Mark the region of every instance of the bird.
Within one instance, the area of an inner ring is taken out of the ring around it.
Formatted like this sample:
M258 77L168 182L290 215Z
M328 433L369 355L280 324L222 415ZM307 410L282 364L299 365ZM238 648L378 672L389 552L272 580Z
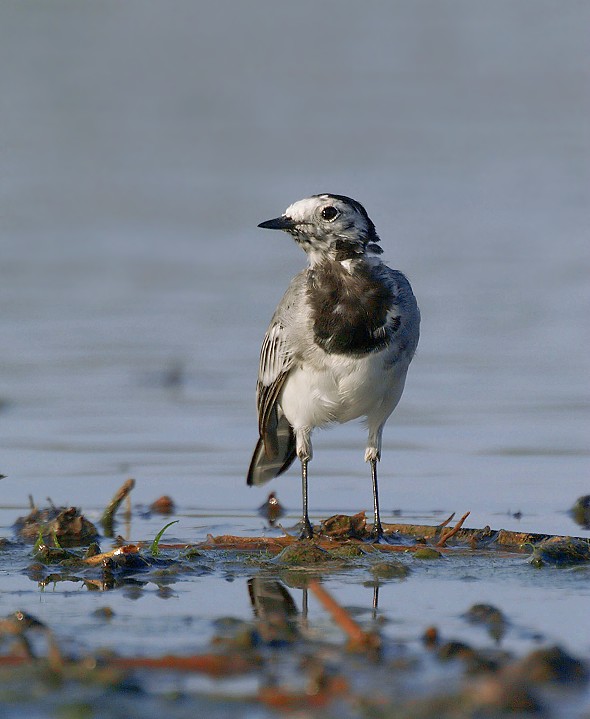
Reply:
M267 500L258 508L258 514L267 519L270 526L274 527L279 518L284 515L285 511L278 499L275 492L271 492L268 496Z
M303 507L300 539L313 539L313 530L308 513L308 465L313 455L311 437L313 429L363 418L368 432L365 456L371 470L374 521L370 536L374 542L387 541L380 518L377 465L381 457L383 427L401 398L408 369L419 341L420 313L410 283L401 271L389 268L381 259L380 237L366 210L358 201L343 195L325 193L310 196L291 204L281 216L259 223L258 228L285 231L306 252L308 265L293 278L273 315L262 343L256 391L259 436L247 474L247 485L261 485L284 473L298 457L301 465L302 499Z

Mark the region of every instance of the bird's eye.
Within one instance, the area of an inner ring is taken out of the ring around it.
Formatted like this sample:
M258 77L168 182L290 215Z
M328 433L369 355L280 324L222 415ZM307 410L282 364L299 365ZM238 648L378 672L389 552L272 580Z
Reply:
M331 206L326 206L328 207L323 208L321 212L322 218L327 221L332 221L339 215L339 211L335 207Z

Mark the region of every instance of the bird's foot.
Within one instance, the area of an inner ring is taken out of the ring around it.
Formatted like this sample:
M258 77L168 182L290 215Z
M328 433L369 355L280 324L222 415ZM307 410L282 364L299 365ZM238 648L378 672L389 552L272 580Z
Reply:
M307 518L304 518L301 523L302 527L301 532L299 536L299 540L308 540L313 539L314 534L313 527Z
M388 539L380 523L374 526L369 535L369 543L388 543Z

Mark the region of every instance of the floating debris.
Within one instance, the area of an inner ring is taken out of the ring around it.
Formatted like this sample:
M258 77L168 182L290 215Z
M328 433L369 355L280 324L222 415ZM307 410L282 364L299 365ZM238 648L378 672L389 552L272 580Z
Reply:
M370 570L375 579L382 580L403 579L407 578L411 571L409 567L401 561L394 559L390 559L386 561L379 561L371 565Z
M72 547L86 545L96 540L98 536L98 531L94 524L85 518L77 507L56 507L52 505L44 509L33 508L27 516L18 518L15 523L14 528L17 535L20 539L28 543L35 543L41 536L44 543L48 545L55 544L56 539L60 547Z
M500 674L491 674L487 674L470 683L459 698L458 707L463 707L463 711L457 714L451 709L445 717L482 717L496 717L510 715L539 715L542 711L543 707L533 692L532 688L523 683Z
M298 541L282 550L278 556L273 561L278 564L300 567L305 567L336 562L341 560L339 557L333 555L331 552L321 548L316 544L306 541Z
M363 543L355 542L346 543L336 544L329 549L331 556L346 560L363 559L373 552L372 547Z
M537 649L516 664L515 670L521 679L527 681L535 683L580 684L586 684L590 676L588 667L585 663L569 654L559 646Z
M174 502L171 497L167 495L163 495L154 501L153 503L149 505L149 509L152 513L164 515L169 515L174 514L176 510Z
M437 655L440 660L445 661L455 659L471 660L475 654L475 650L470 646L463 642L452 640L440 645L437 651Z
M425 560L434 560L442 558L442 553L436 549L429 547L422 547L414 551L413 555L416 559Z
M341 514L334 515L321 522L320 530L320 534L336 539L344 539L353 538L362 539L367 538L369 534L367 528L365 511L363 511L352 516Z
M135 486L135 480L131 478L126 480L116 493L102 515L100 522L107 537L113 537L114 519L115 515L121 503L129 494Z
M44 564L59 564L64 566L80 562L80 556L61 547L50 547L40 541L35 544L33 552L35 559Z
M96 542L92 542L88 547L84 555L84 558L90 558L95 556L101 553L100 545Z
M585 495L578 498L575 503L570 512L575 522L585 529L590 529L590 495Z
M533 546L533 552L529 563L536 567L541 567L547 564L559 566L564 566L590 562L590 543L579 538L571 537L551 537Z
M503 613L491 604L474 604L463 616L468 622L485 626L492 638L499 642L505 633L507 625L507 621Z
M422 640L424 644L427 648L433 648L439 644L439 632L436 626L433 625L426 628L422 636Z
M273 709L296 716L312 716L309 712L326 708L332 703L345 698L349 691L349 682L343 677L331 671L320 662L316 660L314 668L300 667L304 684L298 691L288 686L265 686L260 689L257 698L260 703ZM313 662L307 662L308 666Z

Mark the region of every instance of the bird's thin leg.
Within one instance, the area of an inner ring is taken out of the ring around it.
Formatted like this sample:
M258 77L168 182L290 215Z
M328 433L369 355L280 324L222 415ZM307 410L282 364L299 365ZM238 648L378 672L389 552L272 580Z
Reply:
M377 458L370 459L373 492L374 508L374 523L371 535L373 540L378 542L383 538L384 534L380 518L377 473Z
M302 491L303 505L302 528L300 539L313 539L313 528L310 522L308 514L308 482L307 471L308 459L301 459L302 477Z
M377 462L380 460L381 454L383 423L379 425L369 425L369 432L367 445L365 453L365 461L370 463L373 493L374 507L374 522L371 534L371 538L374 542L378 542L384 538L384 532L381 524L379 506L378 486L377 475Z
M308 475L307 471L308 463L312 458L313 454L311 442L311 427L300 427L295 430L296 442L296 451L301 463L302 483L303 514L302 519L302 528L299 539L313 539L313 528L309 520L308 511Z

